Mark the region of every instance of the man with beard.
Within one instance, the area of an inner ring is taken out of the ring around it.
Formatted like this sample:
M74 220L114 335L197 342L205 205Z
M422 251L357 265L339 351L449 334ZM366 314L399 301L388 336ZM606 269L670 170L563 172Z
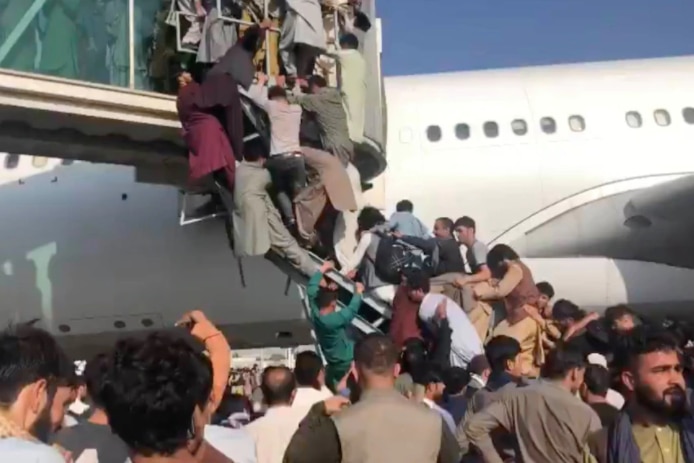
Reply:
M67 459L56 450L44 444L51 430L51 409L59 379L63 376L64 366L70 363L51 335L44 331L27 325L22 325L3 331L0 335L0 461L7 462L64 463Z
M660 327L643 325L633 329L630 335L629 348L617 353L622 367L620 378L628 395L626 405L611 427L605 428L589 437L588 446L593 458L599 463L637 462L650 463L694 463L694 420L688 409L680 354L676 338Z

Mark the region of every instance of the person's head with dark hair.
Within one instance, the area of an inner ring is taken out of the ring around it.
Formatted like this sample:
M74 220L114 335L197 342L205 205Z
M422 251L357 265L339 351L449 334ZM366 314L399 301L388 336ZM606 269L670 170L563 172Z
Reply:
M621 373L620 378L628 401L636 405L649 417L659 419L676 419L686 411L686 395L682 361L677 340L672 334L658 326L640 325L629 332L629 342L619 347L615 353L614 363Z
M430 278L422 270L409 272L407 275L406 285L408 292L408 297L415 302L421 302L430 291Z
M520 344L515 338L507 336L500 335L492 338L485 347L485 354L494 377L509 375L514 378L520 378L524 372L522 370L523 366L521 356L521 348Z
M564 332L576 323L582 320L586 315L584 311L580 309L577 305L570 301L565 299L559 299L554 304L552 308L552 318L557 324L562 332Z
M509 264L519 260L518 254L509 246L505 244L496 244L489 252L487 256L487 265L494 276L498 278L503 277L508 269Z
M470 381L470 374L466 369L459 367L450 367L444 371L443 376L446 392L451 396L462 394Z
M399 212L407 212L412 213L414 209L413 203L411 201L407 200L400 200L396 205L396 211Z
M454 224L454 230L457 237L458 241L468 246L472 246L476 239L476 223L470 216L464 216L457 219Z
M325 315L326 314L332 313L336 310L337 306L338 298L338 291L327 287L320 287L315 300L319 310L321 314Z
M327 87L327 83L326 79L321 76L317 75L313 75L308 78L308 86L310 94L316 94L321 90Z
M252 407L248 398L240 394L235 394L227 389L224 394L219 406L212 416L211 424L221 426L237 429L249 423L253 413Z
M72 365L53 337L47 332L29 325L20 325L8 328L0 333L0 410L20 428L30 433L38 439L46 442L52 429L51 416L52 407L58 387L65 383L67 365Z
M344 49L359 50L359 40L356 35L350 33L346 33L341 36L339 42L340 48Z
M109 367L109 354L101 353L88 361L84 370L83 375L87 392L87 401L92 407L94 411L104 412L105 408L103 397L103 391L105 384L106 377Z
M251 27L247 28L241 37L239 41L240 46L245 50L254 55L261 45L264 38L263 29L258 25L252 25Z
M295 377L291 370L284 366L269 366L263 372L261 382L261 388L265 404L269 407L282 406L291 405L296 391L296 384Z
M487 381L491 372L490 365L487 358L485 354L480 354L473 357L470 361L468 365L467 370L472 378L473 378L485 385Z
M370 230L378 225L380 225L386 222L386 220L382 213L377 209L370 206L365 206L361 211L358 216L357 220L358 228L359 232L365 232Z
M424 397L432 402L439 402L443 396L445 389L445 384L443 372L438 366L432 363L428 363L425 368L421 379L421 383L425 388Z
M399 357L399 352L396 346L389 337L379 333L372 333L365 336L358 341L354 348L354 362L356 373L356 377L360 385L363 390L376 389L394 389L395 381L400 372Z
M185 339L164 333L153 333L143 339L127 338L118 342L109 357L109 367L105 375L102 398L112 430L124 441L134 455L140 458L181 456L184 461L191 460L203 441L203 429L211 414L208 406L212 389L212 366L207 356Z
M609 307L605 310L603 318L606 326L609 330L620 333L627 333L637 326L638 322L638 318L631 308L624 304L621 304Z
M405 341L400 359L401 369L402 373L409 373L414 381L417 382L421 375L428 358L428 354L426 346L423 340L418 338L410 338Z
M245 161L264 164L265 156L265 149L262 143L259 137L248 141L244 143L243 156Z
M297 354L295 361L294 373L298 387L305 387L320 390L325 386L325 369L321 357L313 351L305 351Z
M268 99L272 101L287 101L287 94L286 90L282 87L278 86L272 86L268 88Z
M540 294L539 298L537 302L537 306L541 313L545 318L551 318L551 301L554 297L555 293L554 289L551 284L545 281L543 281L536 284L537 289Z
M541 374L544 379L555 382L575 394L579 389L583 381L587 362L582 351L566 345L560 346L549 352L542 367Z
M433 231L434 235L438 238L444 239L453 237L453 233L454 225L453 221L448 217L440 217L435 220Z
M609 370L601 365L591 364L586 367L584 378L584 382L580 389L581 398L588 404L601 403L607 403L606 397L611 383L611 376Z

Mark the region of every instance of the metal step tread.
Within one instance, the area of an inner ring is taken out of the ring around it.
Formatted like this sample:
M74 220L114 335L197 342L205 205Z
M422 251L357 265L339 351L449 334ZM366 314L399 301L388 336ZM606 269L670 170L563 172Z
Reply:
M310 277L302 273L288 262L284 257L272 250L267 253L265 257L273 263L295 283L305 287ZM385 302L364 294L363 302L388 319L392 318L392 310ZM333 270L325 274L341 288L353 294L355 287L355 283L337 271ZM311 258L319 268L323 264L324 260L312 253L308 251L307 252Z

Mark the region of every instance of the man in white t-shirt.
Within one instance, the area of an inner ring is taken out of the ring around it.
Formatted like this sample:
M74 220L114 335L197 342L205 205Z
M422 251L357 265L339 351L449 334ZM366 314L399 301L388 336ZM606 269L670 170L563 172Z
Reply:
M329 389L325 386L325 368L319 355L311 351L306 351L298 354L296 357L294 373L297 385L296 393L292 403L292 408L305 410L306 415L314 404L325 400L329 398L333 395Z
M441 318L447 318L451 332L451 345L450 360L451 366L466 368L471 359L476 356L484 353L483 345L474 327L461 307L445 295L430 293L430 282L428 277L419 271L407 275L407 283L410 299L420 303L419 317L432 331L436 332Z
M299 425L305 416L302 411L291 406L296 392L296 384L293 372L284 366L272 366L264 369L261 385L264 401L268 408L264 416L247 425L245 429L252 437L255 443L257 463L274 463L281 462L288 446Z

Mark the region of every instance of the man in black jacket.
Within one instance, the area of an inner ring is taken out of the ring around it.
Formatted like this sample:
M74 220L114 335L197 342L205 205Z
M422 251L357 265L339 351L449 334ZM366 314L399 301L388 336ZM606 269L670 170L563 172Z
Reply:
M419 248L423 250L427 255L432 256L435 265L433 273L434 277L452 273L465 273L465 267L458 243L453 234L454 223L449 217L441 217L436 220L434 226L434 237L426 239L394 233L394 235L403 241Z

